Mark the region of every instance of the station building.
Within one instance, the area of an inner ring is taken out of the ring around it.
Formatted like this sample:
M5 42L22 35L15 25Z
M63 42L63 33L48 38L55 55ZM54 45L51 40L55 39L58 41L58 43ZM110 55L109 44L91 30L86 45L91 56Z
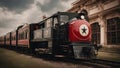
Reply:
M120 45L120 0L76 0L76 1L72 3L72 7L67 11L70 12L75 12L79 13L80 11L84 9L88 11L88 14L90 19L90 23L92 27L92 43L95 43L100 44L104 46L116 46Z

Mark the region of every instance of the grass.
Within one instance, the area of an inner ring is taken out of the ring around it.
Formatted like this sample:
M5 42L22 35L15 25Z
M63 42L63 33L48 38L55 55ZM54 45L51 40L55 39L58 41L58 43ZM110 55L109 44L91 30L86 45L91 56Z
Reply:
M27 55L17 53L13 51L1 48L0 49L0 68L53 68L51 65L45 62L41 59L32 57L33 56L25 56Z

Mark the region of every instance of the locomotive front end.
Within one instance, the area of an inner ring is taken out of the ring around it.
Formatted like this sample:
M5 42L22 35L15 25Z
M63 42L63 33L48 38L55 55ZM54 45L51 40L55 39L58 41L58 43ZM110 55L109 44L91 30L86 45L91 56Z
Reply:
M95 57L95 51L94 46L93 46L90 44L91 40L91 28L89 23L85 20L76 20L72 21L69 25L69 41L70 41L73 48L73 52L74 58L80 59L91 58Z
M90 25L87 21L83 20L76 20L72 22L69 24L69 40L72 42L84 42L89 43L91 40L91 29Z

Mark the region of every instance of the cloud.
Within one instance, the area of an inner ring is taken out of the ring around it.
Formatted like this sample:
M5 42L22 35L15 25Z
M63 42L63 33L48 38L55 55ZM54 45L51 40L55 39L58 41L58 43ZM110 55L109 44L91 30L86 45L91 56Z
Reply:
M36 23L42 20L42 16L44 15L49 16L59 11L64 11L68 10L71 6L71 3L74 1L72 0L0 0L0 35L2 35L6 33L14 30L20 25L27 23Z
M3 36L4 33L7 33L8 29L9 31L14 30L20 25L27 23L36 23L40 21L42 19L39 17L42 17L42 13L44 13L39 10L41 9L38 9L35 5L34 3L32 6L31 4L31 8L26 10L22 12L20 13L22 14L17 14L14 12L12 12L6 9L7 8L1 8L0 6L0 32Z
M42 11L43 12L48 13L46 14L50 15L59 11L63 11L62 12L67 10L71 7L71 3L75 0L41 0L43 1L39 0L36 0L37 3L36 4Z
M9 26L13 23L12 22L16 20L16 17L20 16L17 14L12 13L14 12L10 12L5 8L1 8L0 6L0 27L5 28L12 28Z
M12 30L14 29L6 28L1 28L0 26L0 34L1 32L0 36L2 36L11 31Z
M18 12L19 13L23 11L28 8L30 8L30 5L34 3L34 0L0 0L0 5L1 7L5 7L9 9L7 10Z
M36 23L40 21L42 16L44 15L44 12L43 12L39 9L38 8L34 3L29 10L28 8L26 11L22 12L22 15L25 16L23 17L27 19L25 20L27 24L28 23Z
M21 14L14 12L10 11L5 7L0 7L0 35L4 35L4 34L14 30L20 25L27 23L36 23L40 21L42 16L43 12L40 11L40 8L39 10L35 4L33 4L30 6L31 8L25 10L20 13Z

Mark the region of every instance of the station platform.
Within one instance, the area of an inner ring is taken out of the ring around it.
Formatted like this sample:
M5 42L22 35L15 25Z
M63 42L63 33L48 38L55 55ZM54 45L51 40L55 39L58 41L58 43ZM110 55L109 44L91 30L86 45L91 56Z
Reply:
M120 47L104 47L102 48L98 51L98 53L97 58L100 59L107 60L111 61L120 62Z

